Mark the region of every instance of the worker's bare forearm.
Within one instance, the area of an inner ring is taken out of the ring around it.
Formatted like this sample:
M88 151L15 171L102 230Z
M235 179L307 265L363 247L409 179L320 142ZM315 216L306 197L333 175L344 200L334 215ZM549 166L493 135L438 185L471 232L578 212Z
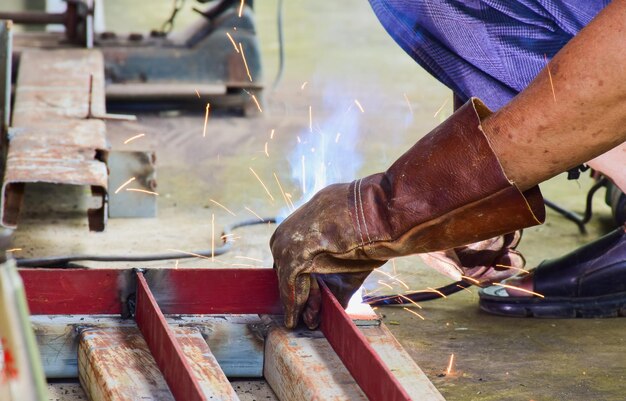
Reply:
M504 107L484 121L484 129L509 178L523 190L577 165L585 162L626 141L626 0L616 0L604 9L598 16L561 50L528 87Z

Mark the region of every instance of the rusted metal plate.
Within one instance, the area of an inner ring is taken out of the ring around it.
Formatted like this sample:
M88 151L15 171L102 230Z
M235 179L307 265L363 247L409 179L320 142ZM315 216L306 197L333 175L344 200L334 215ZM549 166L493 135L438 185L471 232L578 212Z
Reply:
M173 333L169 327L142 273L137 273L137 291L135 319L161 372L171 391L177 401L207 401L199 383L193 371Z
M13 113L11 124L15 127L28 126L34 122L55 119L84 119L90 116L98 116L106 114L104 84L104 61L100 51L80 49L36 50L32 49L22 52L20 60Z
M320 329L334 350L343 362L370 401L407 401L412 399L407 392L378 355L369 344L365 337L354 324L324 282L319 280L322 297Z
M80 382L92 401L127 401L146 400L175 401L143 337L137 328L127 327L112 327L110 328L91 328L83 330L80 335L78 350L78 370Z
M410 396L413 400L428 401L444 401L443 397L424 373L397 340L385 325L375 326L367 325L369 326L359 326L360 330L374 350L381 359Z
M22 52L12 118L6 168L2 190L1 223L7 227L16 227L23 196L24 184L36 182L90 186L93 194L102 200L98 208L89 210L89 226L92 231L103 231L106 222L107 172L105 152L107 148L105 123L94 118L105 115L104 78L102 55L98 52L79 49L67 50L30 50Z
M310 401L314 400L339 401L368 400L323 335L318 331L310 331L302 329L287 330L279 323L269 331L266 341L264 376L281 401Z
M178 327L173 329L174 334L184 354L188 361L204 395L207 400L240 401L239 398L221 368L198 329L189 327Z

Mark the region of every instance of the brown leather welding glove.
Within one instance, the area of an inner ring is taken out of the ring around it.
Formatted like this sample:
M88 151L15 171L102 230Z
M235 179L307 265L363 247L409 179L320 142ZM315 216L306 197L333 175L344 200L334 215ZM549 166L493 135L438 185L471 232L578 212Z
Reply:
M344 304L370 271L392 258L410 254L443 250L483 240L541 223L544 218L543 200L537 186L522 193L507 179L481 128L481 120L492 113L475 97L459 109L448 119L419 141L385 172L372 175L347 184L334 184L320 191L307 203L295 211L277 229L269 241L278 275L281 295L285 310L286 327L295 327L303 310L306 324L312 328L317 326L320 300L314 275L341 274L354 280L343 280L343 285L335 283L332 289Z
M437 251L419 255L428 265L443 274L457 281L463 279L479 286L489 285L526 271L524 269L526 262L522 254L516 248L521 239L521 229L515 232L443 251Z

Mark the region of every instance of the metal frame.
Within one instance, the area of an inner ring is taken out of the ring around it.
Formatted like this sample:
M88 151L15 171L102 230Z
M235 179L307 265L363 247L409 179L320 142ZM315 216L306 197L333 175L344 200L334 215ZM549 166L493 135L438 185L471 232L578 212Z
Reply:
M163 314L282 314L276 272L271 269L152 269L144 271L109 269L20 269L31 313L35 315L64 314L127 314L135 309L135 319L158 365L176 400L206 400ZM398 401L411 399L356 326L326 286L322 282L322 314L321 331L363 391L373 401ZM376 382L368 379L376 377Z

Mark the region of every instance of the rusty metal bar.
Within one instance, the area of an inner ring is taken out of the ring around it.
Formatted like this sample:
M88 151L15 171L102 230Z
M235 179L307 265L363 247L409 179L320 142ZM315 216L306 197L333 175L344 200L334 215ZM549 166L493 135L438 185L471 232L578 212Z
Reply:
M167 323L142 273L137 273L137 287L136 310L135 318L138 325L175 399L179 401L208 401L203 393L199 383L179 344Z
M409 401L411 398L371 346L365 337L352 322L342 307L323 281L319 280L322 296L320 328L336 353L341 359L370 401Z

